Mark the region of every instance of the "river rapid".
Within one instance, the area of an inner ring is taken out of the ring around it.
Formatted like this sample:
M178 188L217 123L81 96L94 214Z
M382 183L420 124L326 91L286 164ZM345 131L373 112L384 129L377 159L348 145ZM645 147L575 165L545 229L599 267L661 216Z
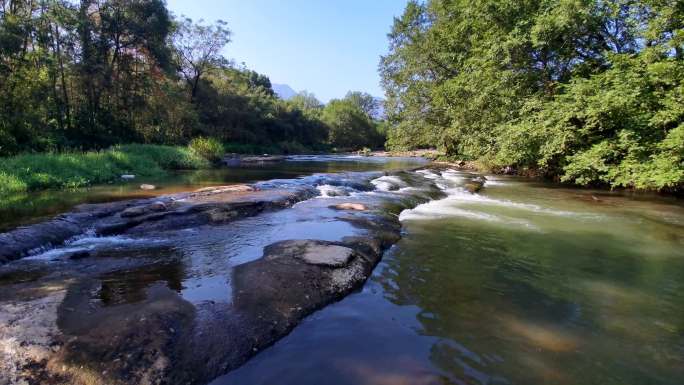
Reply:
M305 238L335 243L365 232L330 206L351 201L400 220L402 238L387 250L368 281L357 291L305 318L292 332L254 356L242 366L213 380L212 384L508 384L680 384L684 375L684 204L673 198L571 188L513 177L489 176L480 191L471 194L466 186L476 176L446 167L429 167L419 159L324 157L296 157L280 164L231 169L158 182L161 194L219 184L253 182L258 190L308 188L311 196L288 208L264 213L223 224L127 235L102 236L86 233L61 245L34 250L27 258L6 264L0 274L4 330L0 330L0 343L4 360L17 360L14 350L18 340L47 338L52 333L78 334L92 322L111 322L113 314L154 307L171 298L197 314L222 306L230 307L235 296L234 269L259 259L265 246L282 241ZM104 187L68 193L53 192L30 210L21 205L2 210L5 229L37 221L82 202L122 199L139 194L131 184L108 196ZM45 327L27 321L19 308L56 314L41 320ZM121 262L122 256L150 262L133 266ZM33 326L32 332L9 328L23 323ZM108 261L109 269L98 271L97 261ZM10 367L0 367L8 379ZM87 251L86 259L72 257ZM83 311L83 320L71 314Z

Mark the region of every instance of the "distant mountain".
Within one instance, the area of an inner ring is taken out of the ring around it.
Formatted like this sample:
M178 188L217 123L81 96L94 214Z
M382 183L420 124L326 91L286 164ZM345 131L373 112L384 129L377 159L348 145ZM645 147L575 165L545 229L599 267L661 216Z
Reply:
M286 84L272 84L272 88L273 90L281 99L286 100L290 99L296 95L297 95L297 92L288 85Z

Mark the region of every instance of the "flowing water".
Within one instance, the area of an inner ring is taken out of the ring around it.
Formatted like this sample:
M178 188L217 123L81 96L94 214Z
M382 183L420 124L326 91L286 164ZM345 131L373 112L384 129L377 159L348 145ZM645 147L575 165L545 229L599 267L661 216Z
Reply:
M98 203L129 199L142 198L193 190L205 187L228 184L249 183L277 178L296 178L317 173L334 173L350 171L364 172L382 170L386 171L418 166L426 162L419 159L348 156L291 156L289 161L284 162L244 165L246 166L193 171L178 171L162 177L139 177L132 180L97 186L67 190L50 190L16 194L0 197L0 231L6 231L18 226L37 222L66 211L81 203ZM144 183L156 185L156 190L142 190L139 186Z
M401 213L405 237L387 252L372 278L361 291L311 316L291 334L237 370L215 381L214 385L241 384L577 384L682 384L684 380L684 207L676 200L651 197L626 197L616 193L562 188L514 178L490 177L481 193L471 194L460 188L464 174L455 171L435 172L422 171L422 175L444 189L448 196ZM382 179L374 183L382 188Z
M399 207L414 207L400 212L404 238L386 252L372 277L360 291L307 317L293 332L237 370L215 380L212 385L241 384L361 384L386 385L419 384L681 384L684 377L684 205L675 199L566 188L517 178L490 176L482 191L471 195L463 186L473 175L453 170L423 170L386 175L379 171L415 168L421 162L402 160L310 157L280 164L188 175L156 182L164 193L208 185L271 179L258 184L263 188L301 184L315 186L319 196L287 209L244 219L222 226L209 226L136 238L83 236L57 248L36 253L23 262L40 264L19 279L39 279L47 262L49 270L81 262L63 257L80 249L95 250L111 258L147 256L160 261L137 269L115 270L68 292L66 302L86 304L95 314L142 302L160 285L193 304L231 301L230 269L260 256L264 246L280 240L303 238L337 240L359 231L327 207L338 201L354 201L394 211ZM116 193L93 198L88 192L73 192L79 198L55 199L21 217L24 223L83 201L121 199ZM118 186L122 197L138 193L133 186Z

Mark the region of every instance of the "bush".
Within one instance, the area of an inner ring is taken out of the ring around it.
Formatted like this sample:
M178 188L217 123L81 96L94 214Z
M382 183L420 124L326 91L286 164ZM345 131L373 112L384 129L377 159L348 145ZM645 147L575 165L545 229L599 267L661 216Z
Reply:
M167 170L184 169L197 169L209 167L210 163L206 159L187 147L178 147L155 145L116 145L110 149L101 151L33 154L28 154L2 158L0 165L0 194L4 194L49 188L73 188L118 180L122 174L132 174L145 176L163 175Z
M220 160L225 153L225 149L222 143L217 140L213 138L198 137L191 140L189 147L198 154L204 158L212 162L216 162Z

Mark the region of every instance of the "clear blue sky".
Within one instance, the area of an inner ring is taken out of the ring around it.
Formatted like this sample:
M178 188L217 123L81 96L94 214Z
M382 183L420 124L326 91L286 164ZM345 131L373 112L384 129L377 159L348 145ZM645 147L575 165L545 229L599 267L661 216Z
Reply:
M238 63L244 62L249 68L269 76L272 82L288 84L297 91L306 90L313 93L322 101L343 96L349 90L365 91L377 96L383 96L377 69L380 55L385 54L388 46L386 35L389 31L394 17L402 13L407 0L167 0L168 8L176 15L186 15L194 20L203 19L210 22L219 19L226 20L233 33L232 42L226 47L224 55Z

